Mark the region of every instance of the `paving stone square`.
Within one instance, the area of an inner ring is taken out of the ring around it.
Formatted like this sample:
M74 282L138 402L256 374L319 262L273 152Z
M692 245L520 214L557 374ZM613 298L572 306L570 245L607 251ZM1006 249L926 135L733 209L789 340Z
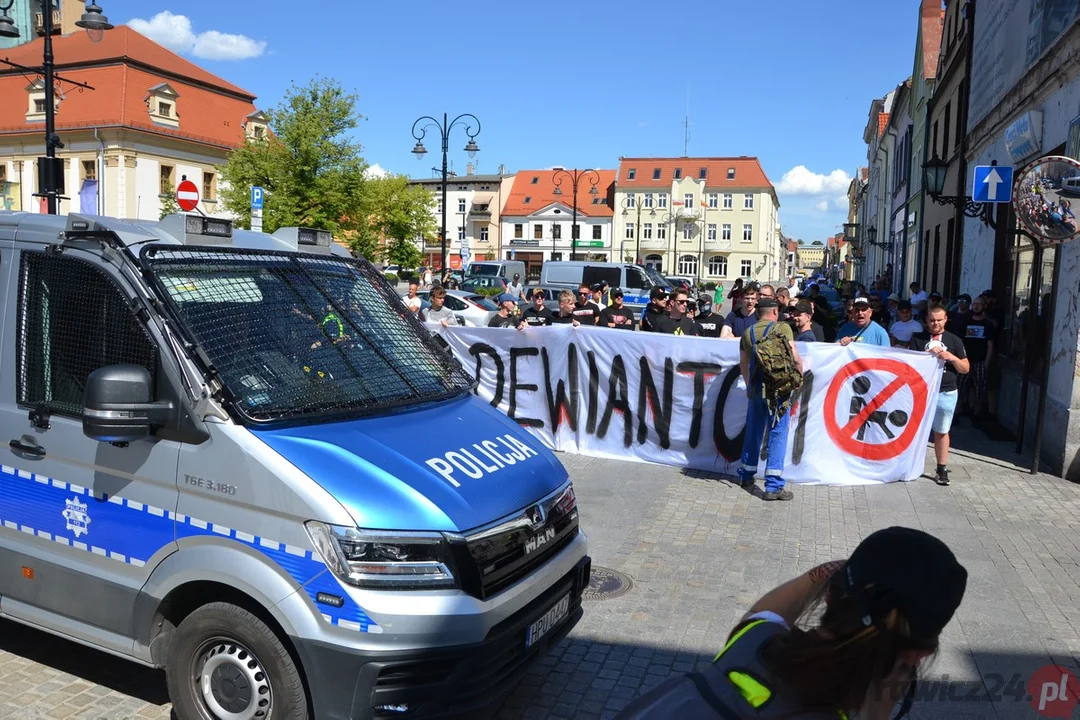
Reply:
M627 574L634 584L629 592L613 599L586 601L584 619L550 656L533 668L495 711L497 718L609 718L647 688L712 659L733 625L754 601L771 588L823 561L846 557L869 532L895 524L921 528L946 540L970 573L965 601L943 635L942 647L921 692L929 698L915 704L914 718L1043 718L1025 698L989 697L1053 661L1075 672L1080 668L1080 487L1048 474L1028 475L1028 457L1014 453L1010 444L994 443L962 421L955 432L951 487L939 487L927 478L884 486L800 486L793 501L768 503L745 492L723 477L652 465L563 454L560 458L574 478L594 564ZM163 673L133 665L34 630L0 620L0 718L7 720L70 718L81 720L162 719L170 718ZM928 452L927 471L933 470L932 453Z

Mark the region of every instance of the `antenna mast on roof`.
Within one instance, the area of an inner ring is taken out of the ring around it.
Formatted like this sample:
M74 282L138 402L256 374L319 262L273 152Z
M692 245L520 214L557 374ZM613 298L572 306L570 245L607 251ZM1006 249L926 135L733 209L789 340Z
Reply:
M684 123L684 148L683 157L688 157L688 147L690 139L690 84L688 80L687 85L686 113Z

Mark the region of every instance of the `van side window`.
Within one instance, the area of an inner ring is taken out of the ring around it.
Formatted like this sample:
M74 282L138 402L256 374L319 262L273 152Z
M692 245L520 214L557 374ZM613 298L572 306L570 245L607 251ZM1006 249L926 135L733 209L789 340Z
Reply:
M641 271L636 268L627 268L626 271L627 284L628 288L637 289L644 289L649 287L648 281L645 275Z
M133 313L123 292L107 274L89 262L60 255L23 251L21 255L19 290L19 320L17 328L17 394L20 405L43 407L57 414L81 415L83 407L83 395L88 375L96 369L113 364L136 364L148 368L152 377L156 374L157 350L144 328Z

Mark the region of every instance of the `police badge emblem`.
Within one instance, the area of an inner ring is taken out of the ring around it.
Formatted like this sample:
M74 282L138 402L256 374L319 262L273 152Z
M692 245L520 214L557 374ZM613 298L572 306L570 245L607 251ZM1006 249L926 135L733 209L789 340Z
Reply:
M74 497L66 501L66 507L62 515L66 521L66 529L71 532L78 538L88 533L88 526L91 522L91 518L87 512L87 504L80 501Z

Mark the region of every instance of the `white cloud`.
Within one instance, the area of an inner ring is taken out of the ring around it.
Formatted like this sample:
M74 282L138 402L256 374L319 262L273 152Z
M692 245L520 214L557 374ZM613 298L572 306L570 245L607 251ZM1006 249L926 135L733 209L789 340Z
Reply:
M816 204L815 207L817 210L823 212L828 210L829 205L827 200L822 200Z
M387 177L390 173L379 165L378 162L369 166L365 171L365 177L371 179Z
M161 11L148 20L137 18L130 20L128 26L172 51L183 54L190 54L197 58L216 60L239 60L257 57L265 53L266 41L258 41L243 35L223 33L214 29L198 33L193 32L191 20L187 16L174 14L168 11Z
M849 200L847 195L841 195L836 198L834 202L836 209L845 211L849 209Z
M781 178L776 188L778 193L793 195L808 195L812 196L837 193L846 191L852 177L842 170L837 168L827 175L812 172L807 167L799 165L786 172Z

